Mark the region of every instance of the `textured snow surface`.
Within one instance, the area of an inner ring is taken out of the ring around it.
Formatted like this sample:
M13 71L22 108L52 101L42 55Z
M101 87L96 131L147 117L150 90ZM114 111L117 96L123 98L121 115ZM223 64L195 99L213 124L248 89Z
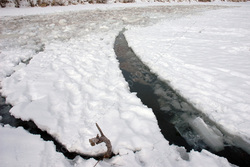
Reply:
M156 119L152 111L142 104L135 94L129 92L128 85L122 75L113 50L114 41L117 34L124 26L128 28L134 26L146 26L162 19L178 18L188 14L190 18L196 19L195 12L206 10L214 7L196 6L176 6L166 11L161 8L134 8L110 10L94 10L74 12L66 12L62 14L53 14L29 16L1 17L0 59L1 93L6 96L6 100L14 106L9 112L16 117L25 120L33 120L41 130L45 130L52 135L69 150L90 154L106 151L104 145L91 147L88 140L96 136L98 132L95 126L96 121L107 137L111 140L114 154L120 153L111 159L99 162L97 166L209 166L231 166L226 159L214 155L206 151L186 153L185 149L169 145L160 132ZM97 161L93 159L85 160L78 157L72 161L63 158L61 154L55 152L51 142L44 142L36 136L29 134L20 128L14 129L5 126L0 128L1 146L0 152L1 162L8 163L36 166L55 166L52 161L59 162L60 166L93 166ZM19 142L35 143L38 149L18 147ZM34 159L30 159L30 150L34 150ZM152 46L150 45L139 45L145 49ZM19 159L19 150L24 153ZM4 155L8 151L12 156ZM138 39L143 39L139 32ZM158 30L151 29L155 34ZM43 156L37 157L36 153ZM6 140L12 137L12 141ZM150 41L148 37L146 41Z
M96 135L97 131L95 125L96 121L103 129L105 133L109 137L113 144L114 153L118 153L120 148L126 147L130 149L140 149L146 145L152 146L152 142L160 136L154 135L151 141L144 140L148 135L160 132L159 131L155 117L151 110L143 106L140 101L134 94L130 94L119 70L117 61L112 49L114 43L110 43L110 39L114 39L115 35L109 34L109 36L102 36L101 40L99 36L95 36L88 40L84 41L76 40L71 40L66 43L54 43L49 45L44 52L39 53L31 60L29 65L24 68L17 71L2 82L3 87L10 87L13 89L3 90L4 94L8 94L7 100L15 106L9 111L16 116L26 120L33 119L39 127L45 130L57 138L72 151L79 151L90 154L96 152L92 149L97 149L101 151L99 147L91 147L88 140Z
M46 167L50 167L89 166L94 166L97 161L93 159L85 160L78 156L73 160L69 160L65 158L62 154L55 151L55 147L53 143L48 141L47 142L42 140L39 135L32 135L27 132L22 128L12 128L8 126L0 127L0 156L1 166L23 166ZM135 153L131 150L125 148L120 150L120 154L116 156L109 160L100 161L97 166L167 166L190 166L200 166L200 165L208 167L215 166L230 166L226 159L220 158L206 151L203 151L200 153L192 151L190 154L187 154L183 148L178 148L174 146L169 146L167 142L162 140L162 143L155 144L154 148L145 148ZM207 163L202 165L205 161Z
M250 144L250 71L250 7L248 2L239 7L214 11L210 11L194 16L188 16L175 20L170 20L145 28L135 28L128 31L125 34L129 44L140 58L156 73L163 79L169 81L173 87L223 129L229 133L237 136L241 136L245 141ZM250 153L249 145L245 147Z
M32 135L27 132L22 128L12 128L8 126L4 127L0 126L0 156L1 166L5 167L24 166L39 166L43 167L52 166L58 167L65 166L69 166L70 164L61 153L56 152L54 144L51 142L46 142L41 139L38 135Z

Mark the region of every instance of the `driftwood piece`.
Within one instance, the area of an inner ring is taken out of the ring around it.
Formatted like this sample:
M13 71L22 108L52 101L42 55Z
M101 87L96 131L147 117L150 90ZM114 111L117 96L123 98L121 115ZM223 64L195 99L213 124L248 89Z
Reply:
M103 133L101 129L97 123L96 124L97 128L99 131L101 135L101 138L97 133L97 136L95 138L89 139L89 143L90 141L91 146L95 146L95 144L99 144L103 142L106 144L107 150L106 152L99 155L97 156L99 157L106 158L110 158L112 154L112 146L110 141Z

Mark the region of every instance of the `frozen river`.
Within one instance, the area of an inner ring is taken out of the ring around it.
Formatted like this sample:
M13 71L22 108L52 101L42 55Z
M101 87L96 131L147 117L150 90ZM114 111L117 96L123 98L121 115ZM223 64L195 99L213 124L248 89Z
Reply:
M122 165L127 166L166 166L184 166L188 165L199 166L206 160L208 166L231 166L225 158L220 158L213 154L204 150L200 152L194 151L187 152L184 148L169 144L162 136L155 116L152 111L141 102L134 93L130 93L128 86L122 75L113 48L115 38L124 27L128 29L150 27L165 20L174 21L183 17L190 18L203 12L232 7L199 5L179 5L167 6L120 7L88 9L79 11L70 11L58 13L37 14L24 16L1 16L0 35L0 66L1 94L6 97L6 101L12 105L10 112L14 117L27 121L32 120L40 130L46 131L65 147L68 151L91 155L105 151L105 146L90 147L88 139L93 138L97 133L95 125L96 121L101 126L104 132L110 139L113 145L113 153L119 155L107 160L102 161L97 165L106 166ZM93 166L97 161L93 159L85 160L77 157L73 160L69 160L54 150L54 145L50 142L41 140L38 136L27 133L21 128L12 128L8 126L0 126L1 138L0 161L7 165L11 163L16 166L22 162L34 166L47 165L73 166L89 165ZM38 149L21 147L26 141L33 144ZM7 140L11 138L16 139L18 135L19 140ZM10 159L14 153L16 160ZM203 121L197 120L193 123Z

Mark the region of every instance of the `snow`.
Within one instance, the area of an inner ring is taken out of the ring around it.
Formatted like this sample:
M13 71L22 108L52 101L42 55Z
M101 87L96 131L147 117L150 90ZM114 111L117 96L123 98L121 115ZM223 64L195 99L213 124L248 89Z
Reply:
M169 81L171 86L186 98L199 109L203 112L225 132L234 136L239 136L245 143L241 147L249 152L250 136L250 93L250 31L249 29L250 25L249 21L250 17L249 3L245 3L240 7L230 8L221 10L204 12L203 14L188 16L177 19L168 20L148 27L132 28L124 33L128 42L138 56L156 73L164 80Z
M152 110L143 105L134 93L130 93L128 85L122 75L113 48L115 37L123 27L144 27L164 19L176 18L176 22L181 21L181 16L188 14L189 19L196 19L195 12L212 9L216 7L197 6L193 7L177 6L171 10L175 11L164 16L164 10L156 12L156 8L146 7L140 8L146 12L138 12L140 5L135 8L117 8L116 4L102 10L89 8L87 12L81 9L71 12L72 7L63 7L55 11L50 8L17 9L17 13L13 12L15 16L9 16L13 9L5 9L0 11L1 15L0 54L0 67L1 93L6 97L6 101L12 104L11 114L24 120L33 120L40 129L45 130L53 136L69 150L92 155L106 150L104 145L91 147L88 140L96 136L98 132L94 123L99 124L105 134L111 141L114 153L119 154L110 159L99 162L97 166L206 166L231 166L226 159L212 154L204 150L200 152L192 151L188 154L184 148L171 145L163 138ZM43 141L37 136L27 133L21 128L16 129L5 126L0 128L1 149L0 153L1 163L10 163L16 166L21 163L29 166L94 166L97 161L93 159L85 160L79 157L71 161L56 152L52 143ZM142 41L149 42L156 37L158 30L148 26L148 36L145 40L141 34L146 32L147 28L138 30L138 42L142 48L146 49ZM27 143L34 143L34 147L26 148ZM166 37L161 39L163 44L169 39L165 33ZM239 72L234 74L241 78L248 75L238 75ZM130 43L136 42L136 38L131 38ZM158 47L150 42L149 46ZM175 64L179 69L181 64ZM241 31L248 33L245 28ZM166 51L163 46L161 51ZM136 50L138 45L134 44ZM224 15L220 10L219 14ZM30 59L29 63L25 64Z
M9 126L4 127L0 126L0 156L1 166L20 166L22 163L22 166L53 166L57 167L62 166L68 166L71 164L66 160L62 154L55 151L55 147L52 142L44 141L37 135L32 135L27 132L22 128L12 128Z
M20 166L21 163L23 167L24 166L45 167L51 166L56 167L64 167L73 166L77 167L84 166L93 166L98 162L94 159L84 160L78 156L73 160L69 160L65 158L62 154L55 151L55 147L53 143L49 141L44 141L37 135L32 135L27 132L22 128L13 128L9 126L0 127L0 144L0 160L2 166ZM141 166L143 162L149 158L152 162L145 162L145 165L163 166L167 163L175 165L179 162L181 166L184 166L187 161L183 161L178 155L176 151L172 147L172 155L169 151L167 155L173 159L167 162L168 159L162 159L154 155L159 154L154 151L152 151L156 153L151 155L149 154L151 150L144 149L139 153L134 153L130 150L124 150L120 155L113 158L109 160L100 161L97 166L110 166L114 165L119 166ZM202 151L201 153L193 152L190 153L190 165L197 165L202 164L196 159L199 158L208 164L207 167L209 167L209 165L218 166L220 165L229 166L227 160L220 158L217 161L213 160L219 158L206 151ZM161 152L165 154L166 156L166 152ZM155 158L157 158L153 161L152 160ZM181 159L183 162L180 163Z
M53 13L56 14L68 12L86 11L95 10L105 10L121 9L134 7L138 7L142 8L151 6L172 6L193 5L203 5L205 4L203 3L197 3L196 1L186 2L180 2L182 3L172 1L171 3L157 2L140 2L140 0L137 1L139 2L135 3L122 3L102 4L83 4L64 6L57 6L37 7L26 7L16 8L12 7L12 8L9 7L5 8L1 8L0 12L0 16L19 16L40 15L44 15ZM232 3L227 3L219 1L214 1L216 2L206 3L205 5L209 6L210 5L214 5L233 6L241 6L240 3L236 3L230 2Z
M87 139L93 138L97 133L95 125L96 121L102 127L109 130L105 133L113 143L113 150L116 154L125 144L127 149L141 149L142 146L152 146L152 140L157 140L157 135L150 141L144 140L147 135L157 133L159 130L154 116L152 111L141 105L140 100L136 98L135 94L130 94L119 70L117 61L112 49L114 44L109 41L114 39L116 34L109 33L108 36L102 36L103 40L98 36L93 35L90 39L80 40L72 40L62 43L62 42L50 44L44 51L38 54L31 60L29 65L17 71L8 78L2 80L3 94L8 94L7 101L14 105L10 112L16 116L25 120L33 119L39 127L53 135L65 145L71 151L79 151L88 154L92 154L101 149L97 147L91 147ZM59 48L64 48L63 53L58 50ZM143 121L137 122L141 119Z
M125 3L105 4L88 4L80 5L82 4L77 5L61 6L49 6L45 8L43 7L38 7L30 8L32 7L16 8L1 8L0 12L0 16L12 16L31 15L43 15L53 13L62 13L74 11L75 12L80 11L99 10L103 10L118 9L132 7L141 7L156 6L160 6L164 4L158 2L150 3L146 3L140 2L142 3L129 3L123 4ZM174 5L178 5L180 3L173 3ZM186 4L188 3L183 3Z

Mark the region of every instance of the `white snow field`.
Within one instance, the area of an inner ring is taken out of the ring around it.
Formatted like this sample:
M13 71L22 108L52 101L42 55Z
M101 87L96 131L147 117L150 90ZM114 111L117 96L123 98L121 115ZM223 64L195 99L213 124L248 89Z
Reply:
M240 7L205 12L190 16L188 15L179 19L168 20L148 27L132 28L124 33L129 44L140 58L146 64L165 81L169 82L172 87L204 113L221 128L221 130L233 137L226 141L241 147L250 154L250 56L250 3L242 3ZM202 123L196 127L203 128Z
M75 12L53 13L40 15L41 11L46 11L46 8L40 8L26 16L7 16L1 13L0 22L0 66L1 94L5 96L7 102L14 106L10 111L12 115L23 120L33 120L40 129L45 130L52 135L69 150L92 155L106 150L105 145L91 147L88 140L96 136L98 132L95 126L96 121L100 126L104 133L111 141L114 154L120 154L100 162L96 166L178 166L209 167L214 166L223 167L232 166L225 158L219 157L205 150L200 152L192 151L188 154L183 148L168 144L160 132L157 122L152 110L143 105L134 93L130 93L128 85L122 75L113 48L115 37L123 27L145 27L167 19L172 23L167 28L172 27L172 38L182 39L177 34L173 35L173 30L183 31L178 26L178 20L182 22L188 19L192 20L185 25L185 31L190 30L190 24L200 18L208 19L201 12L221 7L199 5L164 7L140 7L139 3L137 8L117 8L84 10ZM78 157L73 160L64 159L61 154L56 152L51 142L46 142L20 128L15 129L4 125L0 130L0 151L1 163L11 166L18 164L25 166L94 166L97 161L93 159L85 160ZM199 77L191 74L185 85L179 85L177 81L182 72L177 69L183 69L183 74L188 75L188 70L183 68L193 69L205 78L207 87L204 91L208 96L219 89L211 92L207 90L211 87L207 81L215 77L214 73L220 71L221 80L217 81L222 87L226 83L223 79L233 79L231 85L233 89L236 81L233 77L249 79L246 70L233 72L234 63L242 69L248 60L238 64L232 59L228 59L229 71L223 67L208 70L204 67L196 68L196 64L192 64L182 67L182 61L191 59L180 60L172 56L166 57L162 54L162 58L156 66L161 67L160 73L153 64L147 63L150 67L164 78L163 74L168 74L168 78L176 89L180 90L185 97L190 97L190 102L195 95L199 96L202 92L197 90L201 85L194 85L201 82ZM175 51L175 45L168 51L165 46L166 41L179 42L166 35L164 39L157 36L159 25L167 25L167 23L162 23L154 27L128 31L127 36L131 45L135 45L134 49L142 57L145 53L166 52ZM239 114L235 112L228 113L228 118L223 117L223 113L217 111L219 116L214 116L212 109L211 116L222 126L226 119L241 118ZM228 13L238 11L244 14L244 8L232 8L225 10L211 11L209 17L216 17L212 14L221 14L222 22ZM241 130L242 136L247 138L243 125L235 125L240 122L236 119L227 126L232 126ZM197 91L190 95L181 89L188 88L192 80L196 80L192 86ZM195 35L202 35L208 33L202 23L208 25L208 21L197 24L201 33ZM229 36L234 34L235 28L228 32L221 27L221 32L216 34L228 33L225 38L233 39ZM250 31L243 27L248 22L244 22L241 29L235 35L239 36ZM231 48L231 54L239 52L237 46L240 41L234 40L236 49ZM241 97L232 96L229 91L228 103L231 107L231 101ZM176 69L163 69L170 60ZM243 97L248 97L246 91L240 91ZM209 31L210 41L213 36L214 31ZM196 60L202 63L204 59L202 57ZM195 42L196 37L192 35L191 41ZM228 128L232 133L236 133L233 128ZM155 36L162 42L155 41ZM219 47L218 40L214 45ZM246 111L245 120L249 116ZM231 41L227 43L232 47ZM147 51L152 45L153 49ZM144 56L143 61L148 62ZM241 53L247 52L246 48ZM147 33L148 37L142 35Z
M58 167L65 166L69 166L70 163L62 154L55 151L55 147L53 143L44 141L37 135L31 135L22 128L21 127L17 128L12 128L9 126L4 127L0 126L0 154L1 154L0 158L1 166L5 167L24 166L44 166L42 167L53 166Z

